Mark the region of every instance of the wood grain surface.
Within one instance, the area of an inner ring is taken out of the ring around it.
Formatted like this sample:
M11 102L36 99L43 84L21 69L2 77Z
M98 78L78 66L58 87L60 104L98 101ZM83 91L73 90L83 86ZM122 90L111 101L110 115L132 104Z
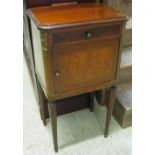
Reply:
M35 22L38 27L42 29L51 29L60 26L67 26L72 24L76 24L76 26L78 22L80 24L87 23L106 22L122 21L126 20L126 16L120 13L120 11L118 11L112 8L106 6L102 4L92 3L83 3L81 4L72 5L62 6L49 6L32 8L27 11L27 13L31 19Z

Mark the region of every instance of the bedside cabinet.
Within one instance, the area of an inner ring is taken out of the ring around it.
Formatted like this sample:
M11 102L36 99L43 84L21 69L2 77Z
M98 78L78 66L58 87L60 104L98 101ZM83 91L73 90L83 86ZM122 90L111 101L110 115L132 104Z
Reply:
M105 129L105 138L108 134L110 119L112 113L115 96L118 70L119 71L121 42L122 31L127 18L118 11L101 4L89 3L82 3L84 4L79 4L60 6L49 6L32 8L27 10L27 13L31 20L31 24L33 45L36 73L42 88L48 101L48 105L50 114L55 151L58 151L57 134L57 113L56 109L57 101L74 96L86 93L92 93L91 105L93 110L93 92L105 88L110 88L110 92Z

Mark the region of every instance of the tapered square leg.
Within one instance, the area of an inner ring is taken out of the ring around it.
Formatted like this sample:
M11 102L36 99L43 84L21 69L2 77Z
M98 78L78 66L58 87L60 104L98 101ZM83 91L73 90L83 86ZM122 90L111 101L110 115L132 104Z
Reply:
M94 100L95 92L92 92L90 95L90 111L93 112L94 108Z
M56 104L53 103L55 102L48 102L48 106L50 115L50 119L52 131L53 139L54 148L55 152L58 152L58 147L57 132L57 117Z
M105 128L104 137L107 137L109 132L109 128L111 116L112 114L115 101L116 87L117 86L113 86L110 88L109 97L107 108L107 110L106 123Z
M40 110L41 118L43 122L43 123L45 127L47 123L46 120L47 116L45 115L47 115L46 112L46 107L45 106L47 105L44 105L48 103L45 103L45 98L44 93L40 84L39 80L37 78L37 83L39 98L39 102Z

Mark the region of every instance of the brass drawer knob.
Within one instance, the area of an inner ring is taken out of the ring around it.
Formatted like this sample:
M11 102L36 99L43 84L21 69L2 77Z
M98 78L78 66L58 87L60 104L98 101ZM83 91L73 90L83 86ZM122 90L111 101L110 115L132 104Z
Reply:
M60 75L61 74L57 71L56 70L55 74L58 78Z
M92 33L90 32L86 32L85 34L86 38L89 38L87 39L92 38Z

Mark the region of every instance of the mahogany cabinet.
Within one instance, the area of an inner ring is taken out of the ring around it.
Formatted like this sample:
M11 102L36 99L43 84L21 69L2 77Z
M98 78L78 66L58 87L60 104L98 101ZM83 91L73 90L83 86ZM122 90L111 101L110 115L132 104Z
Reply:
M112 113L115 96L117 79L120 61L120 54L122 33L124 25L127 19L125 15L122 14L118 11L102 4L90 3L84 3L80 4L62 5L38 7L31 8L26 11L31 21L32 37L35 65L35 69L38 79L48 101L48 107L49 107L55 151L58 151L57 132L57 111L56 109L58 100L66 99L70 97L87 93L91 93L90 101L91 109L93 111L93 92L105 88L110 88L110 92L108 106L105 129L105 138L108 134L110 119Z

